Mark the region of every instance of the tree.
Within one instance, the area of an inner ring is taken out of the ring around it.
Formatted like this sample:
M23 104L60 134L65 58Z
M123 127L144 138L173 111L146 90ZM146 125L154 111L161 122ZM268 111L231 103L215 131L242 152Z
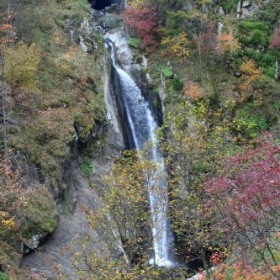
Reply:
M167 115L166 126L172 128L168 132L167 140L164 144L164 150L167 155L166 159L170 200L170 208L172 227L174 231L176 243L175 246L179 261L184 263L195 271L200 267L208 268L208 263L209 253L217 243L218 238L220 235L218 231L214 233L209 231L209 224L213 220L212 212L205 209L205 196L204 191L201 187L206 174L215 168L212 163L215 156L220 156L218 151L214 146L206 145L207 127L205 121L208 111L207 105L196 99L197 106L185 100L176 106L176 113ZM212 153L215 149L216 153Z
M184 94L189 97L190 97L191 100L196 100L202 97L203 95L203 91L199 84L198 84L194 82L190 81L184 85Z
M157 42L158 28L158 20L159 22L158 13L158 4L152 4L147 2L143 2L136 7L127 7L123 15L124 22L128 29L130 36L134 36L143 40L141 46L142 49L148 52L150 52L157 48L158 44Z
M241 96L240 101L243 101L247 99L251 96L253 95L255 100L262 97L260 97L256 95L254 95L254 83L262 77L262 71L255 61L251 59L248 59L244 61L240 67L240 71L241 70L243 74L240 80L240 84Z
M235 37L232 30L230 29L228 33L222 33L217 35L217 40L216 51L220 54L224 55L224 54L228 53L231 55L235 52L240 49L240 47L238 43L238 41Z
M274 29L274 31L269 40L269 47L274 48L276 48L280 46L280 27L278 27Z
M2 13L2 22L0 22L0 38L2 42L0 49L1 72L0 77L1 75L0 82L0 89L2 97L1 99L2 111L3 132L4 154L4 163L8 161L8 155L7 132L7 113L6 108L7 90L8 86L4 83L5 79L5 52L8 46L8 42L13 42L14 27L11 23L12 13L10 10L10 1L7 1L7 7L0 7L0 16Z
M4 53L2 49L0 49L1 68L1 72L0 89L2 98L1 99L2 114L3 132L4 153L4 162L7 162L8 158L8 153L7 134L7 121L6 102L7 88L6 83L5 85L3 81L4 75L4 69L5 64L4 59Z
M162 45L166 48L165 49L163 52L163 54L175 55L179 57L182 60L180 61L185 61L185 59L189 57L188 41L186 32L180 32L179 35L171 37L172 36L165 37L162 39L161 44Z
M250 264L253 258L258 261L258 266L260 266L274 277L279 277L279 273L272 268L279 265L279 250L277 243L273 242L274 235L279 230L278 226L280 221L280 164L279 160L280 150L279 145L274 144L272 136L266 133L256 140L256 148L248 149L245 154L240 154L226 158L226 159L220 172L220 176L208 179L204 185L205 192L209 195L208 207L216 212L218 216L218 227L224 228L227 238L231 238L235 246L235 251L244 262ZM216 224L211 224L211 230L215 231Z
M202 67L202 60L206 63L208 64L210 60L211 56L212 58L216 47L215 29L215 25L213 21L209 19L206 20L199 23L200 27L193 34L193 40L197 47L198 55L199 59L200 67ZM195 28L192 29L195 30Z
M160 28L161 36L162 34L162 44L165 48L167 46L171 48L163 51L171 54L173 53L178 56L185 62L187 57L191 55L197 56L198 79L202 80L202 65L210 62L211 54L214 54L216 41L215 28L214 22L210 20L208 15L202 11L202 6L204 7L211 3L208 1L197 1L191 10L186 10L181 2L182 7L167 12L165 26Z
M238 40L244 47L248 47L256 49L262 52L267 49L269 41L268 39L270 34L270 30L269 26L267 22L258 22L253 20L247 19L249 20L244 20L240 21L238 28L238 32L237 34Z

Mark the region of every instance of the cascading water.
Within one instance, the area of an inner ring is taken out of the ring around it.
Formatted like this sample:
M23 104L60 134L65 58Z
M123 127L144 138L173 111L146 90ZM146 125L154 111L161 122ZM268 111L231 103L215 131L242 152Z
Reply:
M149 147L149 160L156 162L157 169L152 179L148 179L149 189L149 201L152 218L152 229L154 256L150 261L150 264L154 264L165 267L172 267L176 264L172 261L173 249L173 240L167 216L168 201L167 186L164 176L164 162L163 157L158 150L157 138L155 134L155 129L157 128L157 124L147 101L143 97L140 90L130 76L117 65L115 57L115 49L113 44L110 40L106 39L106 43L110 48L114 74L118 80L118 82L120 89L120 97L125 117L127 122L126 126L127 134L131 134L130 145L141 151L145 143L149 140L151 143L151 147Z

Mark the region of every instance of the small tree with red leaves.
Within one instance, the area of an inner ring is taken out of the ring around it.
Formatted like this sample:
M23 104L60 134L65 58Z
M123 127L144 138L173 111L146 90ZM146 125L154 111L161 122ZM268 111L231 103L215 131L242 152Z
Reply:
M219 227L226 229L226 235L234 242L235 252L239 251L239 257L241 256L245 259L250 260L252 254L259 259L259 263L264 265L265 269L271 273L275 278L280 277L272 268L278 264L277 257L280 253L278 248L273 246L272 238L278 230L279 232L280 215L280 147L274 143L271 135L267 133L257 139L257 147L253 149L249 149L245 154L241 154L227 158L222 168L220 177L208 179L205 184L205 191L209 194L210 198L208 205L211 209L215 210L217 214ZM218 225L212 225L213 230Z
M156 38L158 33L158 4L151 4L147 2L141 4L137 7L128 7L124 13L123 16L124 21L128 29L130 35L142 39L141 48L146 51L149 52L153 51L158 45Z
M272 48L275 48L280 47L280 27L278 27L274 29L274 32L270 38L270 42L269 46Z

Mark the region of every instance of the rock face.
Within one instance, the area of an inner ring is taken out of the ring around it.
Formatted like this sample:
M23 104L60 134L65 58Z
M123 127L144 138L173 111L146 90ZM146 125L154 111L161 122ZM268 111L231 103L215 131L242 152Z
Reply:
M259 5L253 1L239 1L237 7L237 18L243 18L252 16L259 8Z
M32 251L33 250L37 249L39 245L40 244L47 238L47 234L43 233L39 233L35 234L29 239L24 243L23 242L23 246L22 251L24 255Z
M121 65L124 70L129 73L131 70L132 58L132 54L127 42L127 40L124 29L123 28L119 28L110 31L105 34L104 37L111 40L114 44L116 48L116 57L118 61Z
M99 151L94 151L95 155L89 153L88 156L93 159L92 164L92 169L87 178L83 173L81 169L83 162L81 157L77 154L67 162L63 178L63 193L55 194L59 213L59 222L56 230L45 242L40 248L34 251L38 247L40 240L47 236L39 233L32 236L28 239L23 247L24 253L29 253L22 259L21 266L29 271L29 275L35 279L40 276L38 279L52 279L57 276L57 272L67 275L74 275L78 272L72 263L73 252L81 252L81 245L87 236L91 236L92 240L88 248L90 250L102 247L100 243L96 244L95 237L97 234L91 227L88 217L88 213L100 205L98 190L102 189L102 176L108 173L114 158L124 148L124 144L121 130L118 125L117 116L110 92L108 79L109 80L110 67L108 63L109 68L105 69L104 87L107 110L108 126L98 132L98 138L106 139L98 143ZM94 189L89 186L91 185L97 186Z
M29 271L30 276L34 277L37 275L44 275L47 279L51 279L57 275L57 269L61 268L61 272L67 274L65 275L75 274L76 271L71 262L71 258L73 253L72 249L76 252L76 246L82 242L86 234L94 234L91 229L88 221L85 209L93 207L96 203L96 197L90 190L88 184L79 171L79 166L77 162L72 162L70 168L66 173L68 177L66 182L68 197L65 198L64 206L71 209L74 212L69 214L60 215L58 226L56 230L39 250L29 254L24 257L20 265Z
M82 163L80 157L69 160L67 169L64 174L65 191L63 196L63 200L59 201L58 208L60 213L58 226L54 233L50 236L40 248L22 258L21 266L29 271L29 275L35 278L39 275L48 279L52 279L57 276L58 271L66 275L74 275L78 272L72 263L73 253L81 251L81 245L87 236L91 236L92 240L88 250L97 249L103 244L93 242L97 233L92 229L88 217L88 213L100 205L98 189L102 189L102 175L107 174L113 161L113 157L118 155L122 141L115 142L118 137L110 124L104 135L106 140L101 147L98 157L92 161L93 168L89 178L85 177L80 168ZM27 242L25 248L34 249L38 246L38 239L43 237L39 234L31 237ZM89 184L97 186L96 189L91 188Z
M58 193L53 191L59 213L59 221L55 231L44 243L40 248L36 249L38 245L39 239L44 237L39 233L32 236L26 242L24 247L25 253L31 252L22 259L21 266L29 271L28 275L34 279L52 279L57 277L58 272L66 275L66 279L71 276L75 277L77 271L72 261L74 252L82 252L81 245L87 237L92 238L87 250L98 250L106 245L100 244L100 237L97 242L97 234L92 228L88 215L91 210L95 209L100 205L99 192L103 188L102 176L108 173L114 159L124 147L124 142L121 130L119 126L118 115L114 101L110 93L110 64L108 58L107 65L104 70L104 78L100 83L104 82L105 101L107 106L107 126L102 126L90 140L92 144L99 147L90 152L90 144L85 141L79 141L80 148L76 150L68 161L64 163L63 190ZM89 146L88 158L92 159L90 166L91 169L86 176L82 171L84 162L79 150Z

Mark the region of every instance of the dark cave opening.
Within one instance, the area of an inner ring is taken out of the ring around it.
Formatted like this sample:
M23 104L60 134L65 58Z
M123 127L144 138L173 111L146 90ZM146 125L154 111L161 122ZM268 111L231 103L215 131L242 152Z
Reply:
M102 10L106 7L110 6L113 2L112 0L88 0L91 5L92 8L96 10Z

